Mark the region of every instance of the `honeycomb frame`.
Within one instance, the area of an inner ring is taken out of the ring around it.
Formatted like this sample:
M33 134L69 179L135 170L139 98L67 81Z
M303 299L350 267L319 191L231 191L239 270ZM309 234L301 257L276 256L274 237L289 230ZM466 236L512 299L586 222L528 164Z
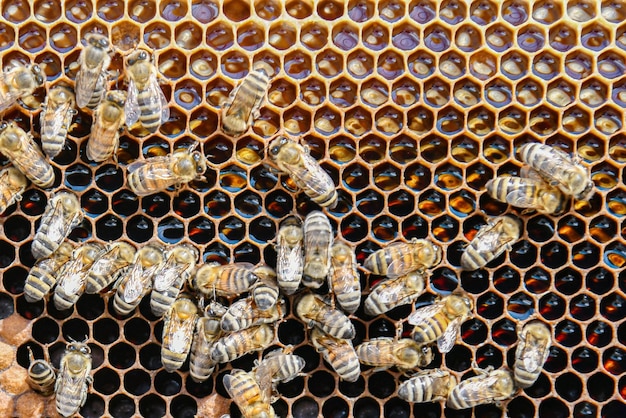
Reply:
M280 131L303 139L339 187L340 205L328 212L334 230L354 247L360 263L373 251L394 240L427 237L444 246L444 260L431 274L426 294L419 299L417 307L461 286L474 298L476 316L464 323L457 346L428 367L442 365L461 378L470 375L471 359L482 367L510 365L516 341L515 325L534 314L551 324L555 341L539 381L505 405L509 417L617 417L626 415L626 306L624 301L626 252L626 138L623 109L626 103L626 4L620 1L560 0L519 1L274 0L193 0L187 1L119 0L2 0L0 7L0 53L3 69L12 61L46 63L47 85L73 84L80 40L92 30L107 34L117 48L111 70L123 72L123 55L136 45L153 50L172 116L151 137L125 130L117 156L119 163L92 164L83 156L92 116L79 110L62 153L52 161L58 178L53 189L68 188L78 194L88 216L70 238L78 242L126 239L133 242L193 243L208 260L276 263L272 241L279 221L292 212L303 216L315 206L283 176L278 177L262 165L266 143ZM51 303L26 304L22 294L25 276L33 262L29 245L49 193L30 186L21 201L2 214L0 307L2 352L17 360L2 362L0 405L6 413L24 416L41 407L52 417L55 404L31 393L19 381L23 379L27 344L40 356L46 351L57 366L65 341L88 336L94 355L94 384L81 416L190 416L208 410L230 409L220 378L233 366L249 370L257 356L251 354L219 368L207 383L193 384L186 370L164 373L159 360L161 322L151 315L145 302L130 318L119 318L101 296L83 295L72 312L58 312ZM560 217L523 213L524 235L511 251L477 272L460 272L459 259L463 247L487 216L521 212L490 199L483 191L486 181L498 174L517 174L521 164L513 155L519 144L537 140L578 155L589 169L598 191L588 205L574 204ZM496 417L506 414L494 405L454 412L437 404L410 405L394 395L401 376L394 370L367 374L354 384L341 383L309 345L303 325L290 313L277 328L277 345L294 344L307 363L308 376L279 387L284 397L274 405L279 416L398 416ZM138 158L159 155L199 141L210 162L206 181L139 199L125 187L125 165ZM220 104L259 59L277 69L259 118L243 137L234 141L219 131ZM395 322L407 316L412 307L401 307L374 319L359 310L353 319L357 330L356 345L364 339L394 335ZM39 108L27 102L3 115L39 137ZM372 283L363 274L364 296ZM38 89L34 97L42 102L46 89Z

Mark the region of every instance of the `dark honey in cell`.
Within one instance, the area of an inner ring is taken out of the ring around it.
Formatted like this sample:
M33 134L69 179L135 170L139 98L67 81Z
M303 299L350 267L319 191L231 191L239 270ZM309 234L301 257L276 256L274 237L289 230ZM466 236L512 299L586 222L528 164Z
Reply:
M420 194L420 201L418 205L419 210L423 213L430 216L435 216L441 214L445 210L446 204L446 200L445 196L438 192L433 190L428 190Z
M613 293L601 299L600 312L603 316L611 321L618 321L623 319L626 315L626 301L622 295L616 292ZM620 277L620 282L624 279Z
M238 242L244 238L246 230L245 225L241 220L235 217L231 216L222 221L219 226L219 234L225 241L230 243L234 243Z
M551 280L551 275L545 270L539 267L535 267L526 273L524 279L524 284L526 288L533 293L538 294L542 293L548 290L550 286Z
M211 216L216 217L221 217L225 216L230 213L230 199L228 195L218 190L211 193L205 197L205 212Z
M419 164L415 164L407 167L404 172L404 181L406 185L412 189L420 192L426 189L430 185L431 179L431 174L430 169L423 166Z
M557 294L550 292L541 298L538 303L538 310L542 317L548 320L553 320L561 318L565 314L566 308L566 303L564 299Z
M350 189L355 190L359 190L365 188L369 183L369 174L368 170L364 167L358 164L354 164L344 170L342 176L344 182Z
M493 327L491 331L493 340L498 344L503 345L509 346L513 344L517 341L517 328L516 323L507 318L506 318L493 325Z
M566 267L556 273L554 282L556 288L559 292L564 294L569 295L576 293L581 288L582 284L582 277L579 271L576 270L569 267Z
M502 298L496 294L492 292L488 292L478 297L476 304L476 311L478 315L484 318L489 319L493 319L497 318L502 315L504 308L504 303Z
M190 222L188 229L188 235L191 240L196 243L201 244L206 244L215 237L215 226L212 221L204 217L198 217Z
M372 216L379 214L383 211L385 204L383 196L377 192L373 190L367 190L357 196L356 204L359 212L365 215Z

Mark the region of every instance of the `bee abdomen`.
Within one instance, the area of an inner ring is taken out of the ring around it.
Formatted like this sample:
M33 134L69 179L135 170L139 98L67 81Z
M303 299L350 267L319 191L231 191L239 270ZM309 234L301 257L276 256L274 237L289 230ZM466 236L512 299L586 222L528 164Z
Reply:
M361 373L360 364L353 348L352 350L340 350L339 355L332 351L326 351L325 353L328 361L342 379L348 382L353 382L357 381Z
M151 133L156 132L161 123L161 109L157 102L156 106L150 99L150 93L147 89L143 91L140 91L137 97L137 101L140 109L140 113L139 120L144 128Z
M536 373L528 372L525 368L522 360L516 359L513 372L514 372L514 379L516 383L517 387L524 389L530 387L535 383L539 376L541 369L538 369Z
M398 389L398 396L403 399L409 402L418 403L429 402L433 399L432 380L425 378L413 378L402 383Z
M54 391L54 387L56 379L56 375L51 365L47 362L43 360L37 360L30 364L28 371L28 382L31 388L45 396L51 395Z
M417 343L424 344L432 342L438 339L444 332L448 323L442 323L440 318L435 317L421 324L416 325L412 333L412 337Z
M31 270L26 280L24 291L25 300L31 303L40 300L42 300L56 282L56 278L48 272L42 270L35 265Z
M92 110L96 109L100 103L103 97L105 91L106 77L105 73L101 73L98 77L97 81L87 103L85 107Z
M187 352L181 353L176 353L162 346L161 354L161 358L164 369L168 372L173 372L181 367L186 359L187 355Z
M55 307L59 310L66 310L71 308L76 303L79 298L80 294L68 294L61 288L57 286L53 298L54 303Z
M57 411L61 416L65 417L69 417L73 415L77 412L81 405L81 397L74 393L67 393L63 390L56 394L56 407Z
M119 294L121 290L119 287L115 294L113 302L113 307L117 313L124 316L130 314L136 307L139 303L141 299L140 297L135 301L133 303L129 303L125 302Z
M461 265L463 269L468 270L476 270L485 266L490 260L494 259L498 255L491 251L483 251L481 252L476 250L473 245L468 245L463 253L461 257Z
M174 287L170 287L169 289L163 292L160 292L153 289L151 293L150 300L150 306L152 313L156 316L163 316L165 313L173 303L180 293L180 289Z
M46 225L42 225L40 229L37 232L32 243L31 248L32 253L35 258L38 259L50 256L60 245L60 243L54 242L48 238L48 229Z

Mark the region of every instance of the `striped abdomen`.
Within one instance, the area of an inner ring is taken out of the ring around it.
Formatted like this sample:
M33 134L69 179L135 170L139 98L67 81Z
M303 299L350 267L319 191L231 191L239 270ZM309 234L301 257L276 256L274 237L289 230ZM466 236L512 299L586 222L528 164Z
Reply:
M62 286L58 285L55 289L53 299L55 307L59 310L65 310L69 309L74 306L83 292L82 290L74 293L70 293L66 292Z
M58 257L54 254L52 257L44 259L36 263L31 269L26 279L24 290L25 300L31 303L42 299L49 293L51 288L57 283L57 275L60 268L70 259L69 255L66 257Z
M197 324L197 330L192 343L190 355L189 371L193 380L197 382L202 382L208 379L213 372L216 364L211 358L211 349L215 340L220 336L221 330L219 320L211 318L200 318Z
M142 89L138 90L137 101L140 111L139 120L142 126L151 133L156 132L161 124L162 112L161 104L159 100L154 100L152 89Z
M135 170L136 171L129 172L127 180L129 186L134 193L140 196L148 195L165 189L175 184L175 177L171 173L171 163L166 161L154 162L147 161L145 164ZM164 177L158 173L168 172L168 177Z
M364 267L376 275L386 275L389 265L394 262L400 262L406 265L413 265L413 256L408 244L406 248L402 246L395 246L379 250L368 256L364 263Z
M247 130L251 122L254 112L259 108L267 90L269 82L269 78L263 71L252 71L236 89L231 103L222 119L222 130L229 135L237 137Z
M440 312L431 317L425 319L413 327L412 338L418 343L424 344L432 342L436 340L442 336L446 330L450 322L447 316L441 312Z
M99 107L95 116L91 133L86 148L86 154L89 159L96 162L102 162L112 157L117 148L119 140L119 130L124 121L124 117L120 114L124 111L123 107L118 107L107 102L103 102Z
M401 384L398 389L398 396L406 401L416 403L421 403L445 400L448 396L450 389L455 386L456 380L449 372L439 369L435 369L427 372L422 372Z
M358 380L361 372L359 359L354 348L349 340L341 340L325 334L317 330L313 330L311 338L314 345L318 352L321 352L323 357L337 373L342 380L349 382L354 382Z
M90 95L86 107L92 110L96 109L100 103L104 95L106 86L107 73L104 71L99 74L93 90Z
M56 379L56 375L51 365L47 361L39 359L31 362L28 369L28 382L31 388L45 396L51 395L54 391L54 387Z
M220 363L225 363L236 359L250 352L262 350L268 346L272 341L274 336L272 328L265 324L258 326L231 333L223 337L216 341L211 351L211 357L213 361Z
M55 174L52 167L34 142L31 144L23 147L23 151L16 156L5 155L10 159L14 166L28 178L32 183L41 188L47 188L52 186L55 180Z

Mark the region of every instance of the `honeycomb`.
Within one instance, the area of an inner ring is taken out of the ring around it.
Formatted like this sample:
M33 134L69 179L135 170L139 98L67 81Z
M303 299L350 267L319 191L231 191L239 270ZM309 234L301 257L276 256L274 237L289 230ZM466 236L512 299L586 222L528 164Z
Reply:
M443 366L462 378L471 375L472 359L482 367L512 365L517 323L535 315L552 325L554 342L539 381L505 405L507 417L626 417L626 276L626 138L623 109L626 105L626 2L615 0L464 1L270 0L129 0L5 0L1 1L0 46L3 68L13 61L46 64L47 84L72 83L81 40L89 31L107 34L117 48L111 70L123 72L123 54L138 46L153 49L172 116L155 134L144 138L132 130L122 133L117 163L97 165L83 157L92 114L78 111L63 152L52 162L58 177L54 188L68 188L79 195L87 216L71 236L74 241L190 242L201 250L203 261L275 263L274 239L279 221L293 211L304 217L315 206L286 179L263 166L266 143L280 131L303 139L339 188L339 205L328 212L335 230L354 246L359 261L393 240L427 237L444 246L444 260L433 272L418 307L461 286L475 299L475 316L464 323L457 346L444 356L438 355L430 367ZM0 359L0 405L4 416L55 416L53 403L24 390L23 379L29 345L40 358L46 351L57 366L67 339L82 340L86 334L93 352L94 382L81 413L82 417L176 417L209 416L217 411L239 414L229 403L221 379L233 367L249 370L258 355L248 355L220 368L205 384L193 383L186 369L167 374L159 362L162 321L152 316L145 302L134 315L122 319L112 311L109 296L83 295L71 311L57 311L51 303L27 303L22 295L26 274L34 262L29 246L50 193L30 186L20 202L4 212L0 252L1 289L0 296ZM485 195L484 184L496 175L520 172L514 149L528 141L540 141L578 155L589 169L598 192L588 204L575 203L560 217L521 213L525 228L521 240L486 268L475 272L459 272L462 248L488 216L520 212ZM367 372L355 383L341 382L308 343L305 326L290 313L277 327L276 346L292 345L306 361L305 376L278 387L283 397L273 405L280 416L309 417L501 417L506 413L492 404L462 411L444 410L439 403L409 405L394 394L402 378L396 371ZM161 155L199 140L211 164L204 181L139 199L125 186L125 166L137 158ZM259 59L269 63L277 70L259 117L246 135L235 141L219 131L220 104ZM372 319L359 310L353 318L357 333L355 345L366 339L395 335L395 322L406 317L412 308L408 305ZM3 115L39 137L39 105L26 103ZM44 88L35 92L35 101L44 101ZM364 296L371 284L363 274Z

